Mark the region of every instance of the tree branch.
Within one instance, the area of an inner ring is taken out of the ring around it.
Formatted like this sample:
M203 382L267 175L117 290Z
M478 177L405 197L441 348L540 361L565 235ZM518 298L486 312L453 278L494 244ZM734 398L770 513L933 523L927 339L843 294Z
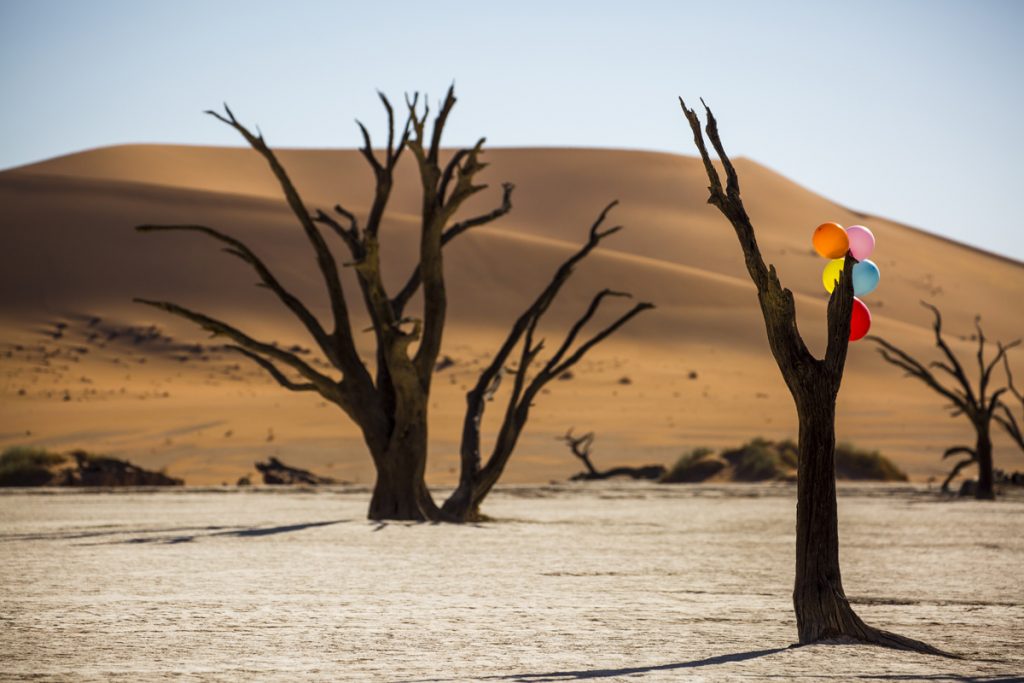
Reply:
M446 229L442 237L442 244L446 244L455 237L472 228L490 223L506 215L512 208L511 198L515 185L506 181L502 186L502 204L489 212L457 223Z
M554 366L542 384L538 385L537 390L551 379L560 375L580 361L588 351L619 329L631 319L643 311L655 308L653 303L641 302L636 304L626 313L604 328L584 343L571 355L565 360ZM600 301L600 293L591 305L594 309ZM585 321L582 317L576 325L581 328ZM616 294L622 296L630 296L627 294Z
M854 294L852 279L852 271L857 262L851 253L847 252L839 280L830 296L827 308L827 318L828 338L824 364L826 373L831 377L835 378L834 391L838 393L848 351Z
M487 224L507 214L512 209L511 196L514 186L510 183L503 183L503 193L502 204L490 212L458 223L448 228L442 235L442 247L446 245L453 239L471 228ZM392 300L392 307L396 315L400 317L409 301L414 296L422 281L420 264L417 264L403 287Z
M987 366L983 364L981 356L979 354L979 363L981 366L981 376L979 394L983 402L987 386L990 380L992 372L1000 360L1005 360L1007 351L1019 345L1022 341L1018 339L1007 344L997 343L997 353ZM987 404L989 410L994 409L997 403L998 398L995 392ZM1007 364L1007 374L1010 386L1002 389L1001 391L1005 391L1012 388L1012 375L1010 375Z
M571 427L564 436L559 439L566 443L573 455L581 460L589 472L593 475L598 475L599 473L590 460L590 449L596 434L592 430L579 437L572 436L573 429Z
M252 148L264 158L282 188L287 202L303 229L316 254L317 262L329 294L335 327L332 336L337 346L337 355L349 370L363 365L355 348L348 311L337 266L333 256L289 176L261 135L255 135L235 118L229 107L224 104L226 116L211 110L206 112L239 132Z
M873 335L866 338L881 346L878 350L885 361L902 369L910 376L915 377L949 400L959 409L969 415L973 415L976 407L973 403L941 384L922 364L905 352L883 338Z
M258 341L226 323L170 302L135 298L135 302L157 308L191 321L215 336L225 336L233 341L239 346L253 353L270 357L291 367L313 384L318 392L331 400L338 400L340 384L331 378L320 373L292 353L283 350L274 345Z
M741 198L738 177L721 141L716 120L705 103L707 122L705 130L726 172L728 186L723 190L719 174L712 161L704 140L699 117L694 110L687 108L683 99L679 98L681 108L690 126L696 146L701 156L709 182L709 203L715 206L732 224L743 252L747 271L757 290L771 349L785 380L795 394L794 385L800 381L800 374L816 366L815 360L807 348L797 329L794 298L790 290L783 288L773 266L766 266L758 246L754 230ZM830 366L834 366L840 358L838 347L832 354Z
M338 368L344 370L337 355L337 348L316 318L303 303L283 287L266 265L249 247L239 240L206 226L189 224L173 225L154 225L148 224L136 226L138 232L198 232L230 246L225 251L251 265L258 275L263 285L274 293L279 299L304 325L328 359Z
M942 323L941 314L936 306L924 301L920 301L923 306L932 310L935 318L933 325L937 346L949 360L952 367L940 366L952 375L960 384L969 403L975 405L979 404L974 392L958 359L945 342L941 333Z
M296 383L285 376L272 362L261 356L240 346L232 345L227 345L226 348L233 350L249 358L263 368L274 379L282 386L287 389L294 391L317 391L317 387L312 383Z
M607 237L619 231L621 226L602 229L609 213L618 203L614 200L604 208L589 228L587 241L558 267L550 282L514 323L508 335L488 366L482 371L476 384L466 395L467 405L461 445L462 488L472 483L477 501L485 495L504 467L527 416L533 396L542 385L526 388L527 396L520 401L528 369L540 349L540 344L534 345L532 337L539 321L570 277L576 264L586 257ZM522 358L515 372L516 382L507 405L504 420L494 447L485 468L481 466L480 435L482 420L486 404L498 382L509 357L521 340L524 344ZM650 304L641 304L613 324L596 339L592 339L582 353L588 350ZM609 294L600 293L582 320L570 329L569 335L573 340L591 316L596 303ZM555 375L554 367L548 373Z

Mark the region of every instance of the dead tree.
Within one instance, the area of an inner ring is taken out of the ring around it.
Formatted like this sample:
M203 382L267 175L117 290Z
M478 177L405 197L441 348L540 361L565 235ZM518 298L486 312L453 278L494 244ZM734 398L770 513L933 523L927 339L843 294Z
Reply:
M993 371L1008 350L1020 343L1019 339L1007 345L998 344L997 352L991 361L984 360L986 339L980 324L980 318L975 318L978 346L976 355L979 375L977 390L973 387L962 364L943 339L941 314L936 307L926 302L920 302L933 312L935 342L945 358L925 365L883 338L874 336L868 338L879 345L878 351L885 361L904 370L907 376L915 378L951 402L951 417L963 415L970 421L976 437L975 447L958 446L945 451L944 458L959 453L965 453L970 457L956 464L942 488L947 491L948 483L965 467L976 462L978 467L978 481L974 491L975 499L994 500L991 424L1001 403L999 398L1006 390L1005 386L995 389L989 394L989 386ZM942 383L932 370L940 370L953 381L949 385Z
M1021 405L1021 421L1017 420L1010 408L1001 399L1000 406L1002 413L996 413L995 418L1022 451L1024 448L1024 434L1022 430L1024 426L1024 395L1015 386L1009 362L1008 354L1004 353L1006 348L999 344L1000 349L1003 353L1003 358L1009 391Z
M573 430L571 427L564 436L559 438L570 448L573 455L581 460L586 468L586 472L581 474L590 476L586 478L599 478L600 474L590 460L590 449L593 443L595 436L594 432L588 432L578 438L572 434Z
M581 460L584 464L586 471L573 475L569 480L576 481L603 480L615 477L624 476L635 479L658 480L665 476L666 470L663 465L649 465L638 467L622 466L602 471L597 469L593 464L590 458L590 450L595 437L594 432L588 432L579 437L574 436L571 427L563 437L557 437L569 447L573 455Z
M927 644L865 625L853 610L843 590L840 571L835 469L835 407L848 349L853 296L851 273L855 260L848 252L842 275L829 300L827 308L828 341L825 356L820 360L811 354L798 331L793 293L781 285L774 266L765 264L756 240L755 233L741 198L738 175L723 146L714 116L706 105L706 133L727 175L725 188L706 147L699 116L680 99L680 104L691 128L709 181L709 201L731 222L743 252L746 268L756 288L771 351L795 402L799 424L795 587L793 595L800 644L806 644L828 639L846 637L869 643L936 654L943 654Z
M964 454L968 457L956 463L941 484L940 490L945 493L950 493L950 484L959 474L963 469L977 462L976 453L975 449L967 446L955 446L946 450L941 458L945 459L958 454Z
M538 324L572 273L575 266L592 252L602 240L622 229L620 225L601 230L608 213L618 202L613 202L605 208L591 227L587 241L558 268L549 284L515 322L503 344L468 393L460 451L460 478L458 486L443 506L444 514L459 520L479 519L479 506L503 473L524 427L536 397L547 384L573 367L595 346L619 329L640 312L653 308L653 304L642 301L573 349L581 333L597 312L606 298L629 297L626 293L606 289L596 294L580 318L574 323L557 349L531 376L530 370L543 348L545 340L536 338ZM513 383L494 445L485 463L481 453L481 431L486 404L496 395L503 373L511 375ZM518 345L520 349L516 367L510 370L505 366Z
M338 203L332 213L310 210L262 134L242 125L225 104L224 113L206 112L236 130L267 163L313 252L330 304L330 322L326 325L277 278L265 262L243 242L208 226L190 224L138 226L141 232L176 231L200 233L224 245L224 251L251 265L259 280L258 286L268 289L298 319L332 369L324 373L295 353L253 337L229 323L168 301L141 299L135 300L189 320L213 334L231 340L229 348L249 358L287 390L316 393L338 406L360 429L375 466L376 478L368 513L371 519L426 520L455 519L439 509L426 485L427 419L432 377L439 353L446 319L447 298L441 249L450 241L472 229L493 222L510 212L513 185L504 183L500 204L489 212L456 220L456 216L467 199L488 187L475 181L486 165L480 161L484 139L442 161L441 136L456 99L450 88L430 127L428 105L418 106L418 95L407 99L404 127L397 128L394 108L384 94L379 94L388 119L386 147L375 152L368 129L358 122L364 143L360 151L372 171L376 190L366 216L359 216ZM385 287L380 262L380 231L393 186L396 167L406 148L412 152L422 187L418 262L398 292L391 296ZM373 373L357 351L350 314L335 253L328 244L324 231L339 239L348 253L345 265L353 268L375 341ZM521 431L530 404L527 399L507 421L509 434ZM531 361L539 349L531 343L536 321L532 312L522 324L529 334L523 359ZM424 295L421 316L407 316L405 307L421 288ZM622 325L632 312L592 341L579 355ZM596 225L584 252L613 231L599 232ZM500 474L502 465L487 470L488 491ZM576 356L558 362L575 362Z

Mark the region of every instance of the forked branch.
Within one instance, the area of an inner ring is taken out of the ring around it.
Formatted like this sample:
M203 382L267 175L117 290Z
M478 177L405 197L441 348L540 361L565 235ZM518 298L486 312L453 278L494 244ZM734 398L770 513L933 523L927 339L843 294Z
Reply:
M573 435L573 430L571 427L565 435L559 438L570 448L573 455L578 458L583 462L589 473L595 476L599 474L590 459L590 449L596 434L592 431L584 434L578 437Z
M295 354L268 343L258 341L227 323L170 302L135 298L135 302L154 307L191 321L215 336L223 336L229 338L238 346L249 352L248 356L257 355L278 361L292 368L309 381L322 395L334 401L338 396L339 383L329 377L322 374L303 361Z
M264 158L278 182L285 196L287 203L300 224L316 255L316 259L328 292L334 319L332 338L337 348L337 356L349 374L356 374L357 367L362 365L354 344L348 311L336 262L331 252L288 174L260 133L254 133L236 119L229 107L225 103L224 108L226 116L211 110L205 112L237 130L254 150Z
M512 208L511 197L515 186L511 183L503 183L502 204L489 212L457 223L446 229L442 234L441 243L442 247L448 244L451 240L472 228L488 224L507 214ZM413 271L400 291L392 300L392 307L397 316L401 316L410 299L415 295L422 282L422 274L421 267L418 262Z
M1002 357L1006 375L1009 392L1017 399L1021 407L1021 420L1019 421L1005 402L1000 400L999 407L1003 413L996 413L994 417L1019 447L1024 451L1024 434L1022 430L1024 426L1024 395L1016 388L1011 368L1010 368L1008 355L1004 353ZM1006 350L1000 345L1000 349Z
M235 345L228 345L227 348L239 353L247 357L261 367L276 381L285 388L294 391L317 391L317 387L312 383L304 383L296 382L288 378L279 368L266 358L243 347Z
M613 202L604 208L589 230L587 242L559 266L548 285L516 321L506 339L467 396L467 411L464 425L461 456L463 476L476 481L477 495L482 497L499 477L509 458L527 418L533 400L545 385L580 361L588 351L619 329L642 311L653 308L653 304L640 302L600 330L570 353L571 348L588 322L592 319L603 301L609 297L629 297L625 293L603 290L596 295L582 315L570 328L550 359L530 378L531 366L543 347L543 341L534 342L534 335L541 319L573 272L574 267L589 254L607 237L619 231L621 226L602 228L609 212L618 202ZM486 464L481 463L480 430L489 390L500 377L512 352L522 342L519 361L512 373L514 382L495 444Z
M287 290L274 275L262 260L247 246L239 240L206 226L189 224L171 225L153 225L147 224L135 227L140 232L195 232L206 235L229 246L223 250L249 264L256 272L260 279L261 285L273 292L284 305L301 321L328 359L336 366L340 366L337 350L333 342L316 318L301 301Z

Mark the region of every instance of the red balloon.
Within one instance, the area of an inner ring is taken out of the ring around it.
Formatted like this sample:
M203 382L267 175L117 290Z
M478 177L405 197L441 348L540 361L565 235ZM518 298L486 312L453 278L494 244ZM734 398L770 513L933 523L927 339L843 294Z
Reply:
M851 318L850 334L849 341L856 341L864 337L869 331L871 324L871 314L868 308L863 301L854 296Z

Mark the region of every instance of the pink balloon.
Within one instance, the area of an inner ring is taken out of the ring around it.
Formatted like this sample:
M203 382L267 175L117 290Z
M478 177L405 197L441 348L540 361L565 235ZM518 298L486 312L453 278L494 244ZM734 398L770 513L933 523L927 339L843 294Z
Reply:
M847 235L849 240L849 248L852 255L857 261L863 261L871 255L875 245L875 239L873 233L867 227L857 225L846 228Z

